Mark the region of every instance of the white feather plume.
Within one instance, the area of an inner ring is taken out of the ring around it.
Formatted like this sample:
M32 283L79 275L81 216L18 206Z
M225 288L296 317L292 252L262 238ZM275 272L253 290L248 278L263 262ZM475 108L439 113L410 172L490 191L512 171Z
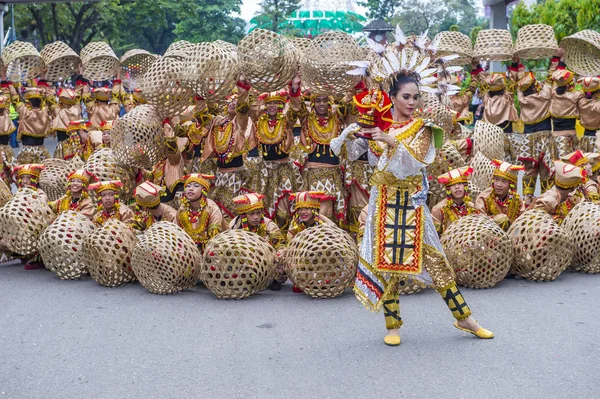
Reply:
M396 27L394 38L395 36L395 46L404 45L407 43L407 38L403 31L402 30L398 24Z
M427 36L428 34L428 28L424 33L415 40L415 46L421 49L425 49L426 46L425 45L428 38Z
M373 40L369 38L366 38L367 43L371 49L375 52L380 55L384 53L385 49L385 47L379 43L378 43Z

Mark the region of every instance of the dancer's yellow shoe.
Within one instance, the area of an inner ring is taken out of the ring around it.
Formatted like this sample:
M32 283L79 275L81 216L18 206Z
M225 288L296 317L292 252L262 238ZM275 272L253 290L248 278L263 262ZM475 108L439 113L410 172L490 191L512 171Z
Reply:
M494 338L494 333L482 327L480 327L477 331L473 331L469 329L465 328L459 326L457 322L455 322L454 325L457 329L470 333L476 336L481 339L490 339Z
M384 338L384 343L389 346L396 346L400 345L401 341L401 337L398 335L386 335Z

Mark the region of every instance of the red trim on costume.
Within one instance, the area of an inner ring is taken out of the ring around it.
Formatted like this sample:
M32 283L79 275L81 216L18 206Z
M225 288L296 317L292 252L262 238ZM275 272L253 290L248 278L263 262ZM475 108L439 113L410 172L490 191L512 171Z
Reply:
M222 212L226 213L229 217L233 219L236 216L226 208L223 204L218 201L215 200L214 202L218 205Z
M115 79L114 81L113 79L113 84L121 84L122 82L123 81L119 79Z
M236 86L244 90L249 91L252 87L250 83L245 83L238 81L236 84Z
M466 155L469 156L471 155L473 147L473 140L470 138L466 138L467 146Z

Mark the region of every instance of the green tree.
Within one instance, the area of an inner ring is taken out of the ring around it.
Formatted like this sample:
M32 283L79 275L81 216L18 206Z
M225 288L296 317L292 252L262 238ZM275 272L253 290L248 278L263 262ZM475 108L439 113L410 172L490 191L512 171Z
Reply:
M377 19L388 20L395 16L397 12L400 8L404 6L404 0L365 0L357 4L367 9L367 17L371 19Z
M293 25L286 23L285 19L289 17L300 8L300 0L263 0L260 4L261 9L256 14L253 20L256 25L279 33L289 29L296 29Z

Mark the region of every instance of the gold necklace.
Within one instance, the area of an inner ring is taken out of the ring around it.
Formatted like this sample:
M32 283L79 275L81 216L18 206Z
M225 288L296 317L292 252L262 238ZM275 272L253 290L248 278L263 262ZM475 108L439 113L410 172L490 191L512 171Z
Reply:
M280 143L283 139L283 134L285 122L284 117L280 115L277 116L277 121L274 127L271 127L269 123L269 119L268 115L264 114L259 118L257 125L257 137L260 143L266 145L272 145Z
M333 116L328 116L327 123L323 126L319 123L318 118L314 113L310 113L308 117L308 127L307 131L309 136L311 140L318 144L325 145L329 145L330 141L338 134L339 126L339 122L337 117Z
M214 136L214 140L215 148L218 154L221 155L229 152L233 146L233 123L229 121L224 124L218 126Z

